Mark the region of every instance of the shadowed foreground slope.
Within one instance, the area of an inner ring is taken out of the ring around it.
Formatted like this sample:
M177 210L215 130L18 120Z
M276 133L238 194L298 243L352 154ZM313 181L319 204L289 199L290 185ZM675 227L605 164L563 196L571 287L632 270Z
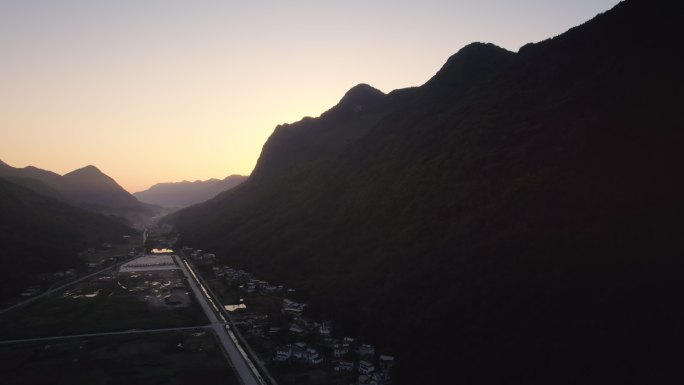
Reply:
M99 246L103 242L120 242L123 235L130 234L134 231L127 226L104 216L88 212L36 193L22 186L17 185L0 178L0 243L0 299L24 288L37 274L57 271L77 266L81 263L75 254L89 247Z

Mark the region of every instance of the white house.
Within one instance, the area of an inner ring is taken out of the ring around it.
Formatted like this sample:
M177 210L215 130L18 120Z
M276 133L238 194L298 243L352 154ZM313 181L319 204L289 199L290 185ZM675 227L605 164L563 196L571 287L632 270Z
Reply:
M275 361L283 362L289 360L292 355L292 349L290 345L286 345L288 346L278 347L276 350L276 355L274 358Z
M379 358L379 366L381 370L386 371L390 371L394 364L394 358L393 356L385 355L380 355Z
M358 369L360 373L367 374L368 374L372 373L375 369L373 363L363 360L359 362L359 364Z
M334 367L334 370L340 372L349 372L353 370L354 368L354 363L351 361L347 361L341 360L336 363Z
M360 355L363 356L374 356L375 354L375 347L371 345L365 344L364 344L360 346L358 350Z
M333 353L334 357L339 358L341 358L345 356L349 351L349 346L346 342L341 344L338 343L334 345Z
M323 363L323 359L321 355L313 348L308 348L306 351L307 359L310 364L318 365L319 364Z

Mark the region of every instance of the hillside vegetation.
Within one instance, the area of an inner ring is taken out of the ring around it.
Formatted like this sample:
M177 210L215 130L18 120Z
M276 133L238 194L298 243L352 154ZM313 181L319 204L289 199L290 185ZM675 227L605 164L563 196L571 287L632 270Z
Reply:
M135 232L125 224L104 216L79 209L52 198L41 195L33 191L0 178L0 255L0 299L15 294L29 284L37 282L36 277L42 273L54 272L78 266L84 263L77 256L78 252L90 247L100 246L104 242L121 242L122 236Z
M681 287L681 220L684 209L680 170L684 161L681 104L683 84L675 47L680 45L676 28L681 14L677 2L628 0L594 19L555 38L522 47L516 54L490 44L474 43L458 51L431 80L419 87L394 91L386 95L364 84L351 89L338 105L319 117L277 127L267 142L249 181L205 203L187 208L168 218L180 233L182 243L220 253L230 263L298 288L314 313L337 320L343 329L372 341L398 356L396 383L538 383L657 382L676 375L674 357L664 353L678 348L684 316L678 304Z

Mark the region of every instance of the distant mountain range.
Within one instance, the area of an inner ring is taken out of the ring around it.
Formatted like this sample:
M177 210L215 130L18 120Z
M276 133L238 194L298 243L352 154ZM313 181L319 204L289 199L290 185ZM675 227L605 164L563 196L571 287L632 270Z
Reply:
M193 182L185 181L174 183L158 183L146 190L134 193L133 195L142 202L167 207L183 208L195 204L203 202L219 194L236 186L245 181L249 177L238 175L231 175L222 180L216 179L211 179L204 181L197 180Z
M475 43L462 48L423 86L383 93L365 84L353 88L328 113L277 127L265 145L254 172L246 182L203 203L179 211L167 218L181 234L181 243L228 256L227 263L250 270L261 278L295 286L313 316L336 320L339 329L374 343L397 358L395 384L462 383L574 384L579 383L665 383L682 381L678 360L670 353L681 348L684 313L680 309L682 258L681 234L684 206L681 167L684 162L684 117L680 107L684 85L679 57L681 4L666 0L627 0L592 20L557 37L524 46L516 54L490 44Z
M62 176L53 172L30 166L23 168L16 168L0 161L0 176L13 183L21 185L41 194L93 212L125 218L132 223L142 223L148 218L154 215L159 211L159 207L142 203L121 187L118 183L95 167L91 165L73 171Z
M122 222L69 205L60 200L35 192L31 188L18 185L0 177L0 299L16 293L32 282L37 284L37 275L83 265L76 253L90 247L99 247L103 242L116 243L123 241L122 235L132 235L135 231ZM44 185L34 183L35 179L25 179L24 184L37 185L42 189Z

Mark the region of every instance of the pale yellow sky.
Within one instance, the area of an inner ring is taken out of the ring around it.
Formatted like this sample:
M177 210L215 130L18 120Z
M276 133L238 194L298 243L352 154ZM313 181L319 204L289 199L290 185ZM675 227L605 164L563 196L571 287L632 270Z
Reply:
M92 163L133 193L159 182L204 179L251 173L264 143L277 124L296 121L305 116L317 116L335 104L349 88L359 83L368 83L384 91L421 84L429 79L453 53L472 41L489 41L514 51L525 43L556 35L616 5L616 0L566 2L561 0L491 1L385 1L295 2L264 1L257 4L220 1L120 1L112 2L32 0L0 3L0 159L15 167L32 165L62 174Z

